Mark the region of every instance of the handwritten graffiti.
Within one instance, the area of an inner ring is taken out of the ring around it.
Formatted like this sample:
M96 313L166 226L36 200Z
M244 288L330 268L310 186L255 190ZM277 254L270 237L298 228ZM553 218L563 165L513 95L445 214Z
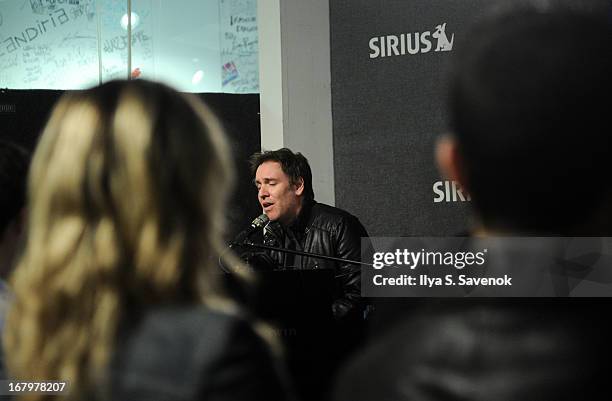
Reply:
M111 53L118 50L118 51L125 50L128 44L128 40L127 35L118 35L111 39L105 40L103 49L107 53ZM146 35L143 31L138 31L132 35L132 46L139 44L144 44L150 41L150 36Z
M10 36L6 39L0 42L0 58L19 49L23 46L46 34L48 30L53 29L66 23L70 20L64 9L60 8L49 14L49 18L42 20L36 20L36 25L27 27L19 34Z
M32 10L35 14L39 14L43 15L56 10L58 6L66 4L71 5L79 5L80 0L30 0L30 3Z
M77 19L84 15L86 15L89 22L90 21L91 22L95 16L95 9L94 4L90 3L88 4L81 4L71 9L70 12L72 16L72 19Z
M239 24L256 24L256 17L254 16L230 16L230 26L236 25Z

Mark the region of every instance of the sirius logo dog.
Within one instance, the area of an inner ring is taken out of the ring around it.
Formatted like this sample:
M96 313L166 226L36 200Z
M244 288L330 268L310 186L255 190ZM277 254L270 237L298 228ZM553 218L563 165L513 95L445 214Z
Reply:
M432 38L438 40L434 51L451 51L453 47L454 37L453 33L449 41L446 31L446 22L437 26L433 33L429 31L409 33L404 33L397 35L377 36L370 38L369 43L370 52L368 57L372 59L382 57L386 57L406 55L414 55L420 53L428 53L433 49Z
M450 42L445 32L446 23L443 24L437 26L435 32L431 35L438 40L437 46L435 51L451 51L453 46L454 38L454 33L451 37Z

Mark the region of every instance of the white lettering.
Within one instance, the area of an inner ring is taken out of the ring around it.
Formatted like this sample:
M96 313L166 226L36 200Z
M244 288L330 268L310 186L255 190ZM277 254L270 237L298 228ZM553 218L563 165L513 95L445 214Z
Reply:
M371 58L375 58L379 57L380 53L380 50L377 44L378 40L378 37L374 37L370 39L369 44L370 49L374 52L372 53L370 53L369 56Z
M391 55L392 50L394 55L399 56L400 54L397 48L398 44L398 37L393 35L389 35L391 36L387 36L387 53L390 57Z
M434 183L432 188L435 195L434 198L434 203L447 202L467 201L471 201L471 196L466 192L463 189L458 182L454 181L439 181Z
M373 256L373 265L374 269L380 269L385 266L384 265L381 260L384 254L381 252L375 252Z
M459 275L459 285L478 286L512 286L512 278L505 274L503 277L491 278L475 278L467 277L464 275Z
M414 281L411 276L405 275L401 275L398 277L384 277L381 275L375 275L373 278L374 285L379 286L395 286L395 285L399 286L414 285Z
M409 267L412 269L415 269L419 264L420 259L421 257L421 253L413 252L411 252L413 263L413 265Z
M417 54L419 51L420 46L419 37L419 33L414 33L414 46L412 46L413 44L413 34L407 34L408 48L408 53L412 55Z
M438 181L433 184L433 189L434 193L438 196L434 197L434 202L437 203L442 202L444 199L444 192L439 188L442 187L443 183L442 181Z
M421 34L421 43L425 46L421 51L422 53L426 53L430 51L432 47L432 43L431 42L427 37L431 35L430 31L426 31Z
M394 264L395 261L394 254L389 252L390 253L385 253L384 258L384 260L385 264L390 265Z

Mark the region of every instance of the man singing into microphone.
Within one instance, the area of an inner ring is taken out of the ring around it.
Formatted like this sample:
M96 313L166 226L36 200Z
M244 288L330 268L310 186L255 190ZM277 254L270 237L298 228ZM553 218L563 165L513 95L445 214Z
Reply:
M288 334L283 338L287 351L288 366L298 393L303 400L324 400L335 371L342 362L362 341L364 326L364 306L360 294L360 265L353 263L321 259L317 257L294 254L286 251L295 251L356 261L361 259L361 237L367 237L367 232L356 217L343 210L316 202L314 198L311 169L305 157L286 148L258 153L250 157L251 170L258 193L258 199L264 214L253 221L250 228L244 231L234 243L254 242L279 250L257 250L257 258L265 260L266 269L272 269L274 274L291 278L295 271L301 282L297 287L290 286L280 297L266 293L261 295L272 299L272 308L290 312L292 316L281 318L282 324ZM330 286L318 287L317 281L307 281L307 275L310 279L323 277Z
M361 237L367 237L367 232L356 217L340 209L316 202L314 198L311 169L307 160L301 153L294 153L286 148L273 151L266 151L254 154L250 160L251 168L258 191L258 201L270 221L264 228L264 245L359 261L361 256ZM274 251L266 251L274 263L276 269L333 269L335 280L335 291L332 309L334 317L338 320L353 318L361 318L363 311L360 293L360 265L338 262Z

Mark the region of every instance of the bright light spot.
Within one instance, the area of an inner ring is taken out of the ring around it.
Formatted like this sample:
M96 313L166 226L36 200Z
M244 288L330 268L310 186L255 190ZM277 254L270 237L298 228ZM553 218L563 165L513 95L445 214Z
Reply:
M204 74L202 70L198 70L193 76L192 79L192 84L195 85L199 83L202 79Z
M139 17L136 13L132 12L131 14L131 18L132 28L133 30L139 23ZM127 30L128 26L128 17L125 13L121 19L121 27L126 30Z

